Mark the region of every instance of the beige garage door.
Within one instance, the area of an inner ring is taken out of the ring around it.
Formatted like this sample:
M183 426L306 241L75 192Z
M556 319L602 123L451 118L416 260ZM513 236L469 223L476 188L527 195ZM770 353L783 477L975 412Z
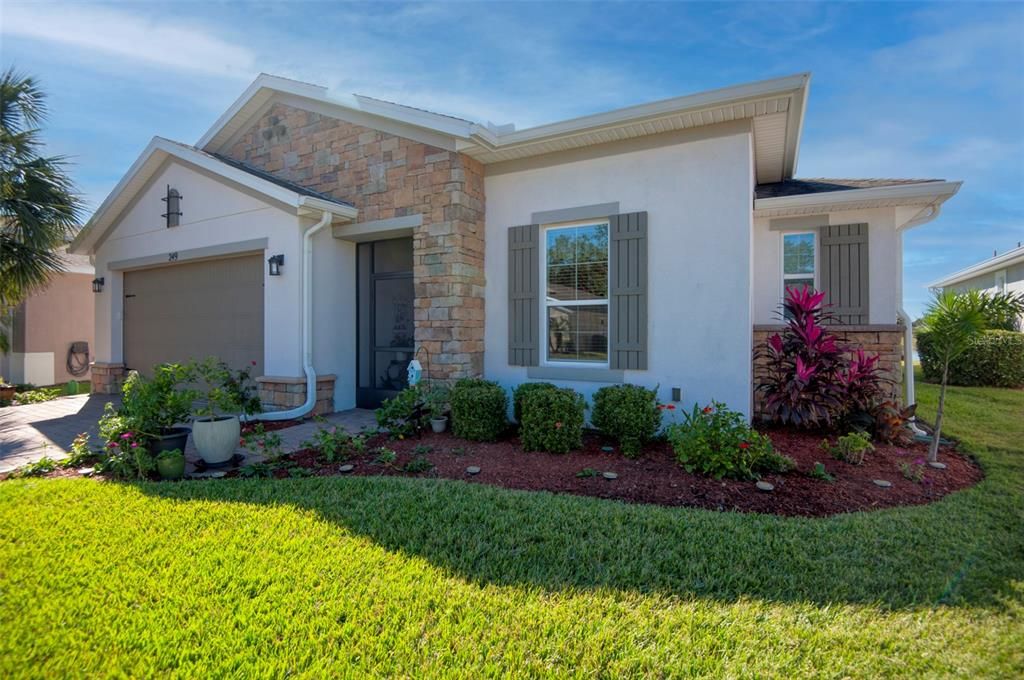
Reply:
M217 355L237 369L256 361L253 376L262 375L264 342L263 255L248 256L173 265L153 269L124 272L124 356L126 367L148 374L152 366L164 362L184 362L190 359Z

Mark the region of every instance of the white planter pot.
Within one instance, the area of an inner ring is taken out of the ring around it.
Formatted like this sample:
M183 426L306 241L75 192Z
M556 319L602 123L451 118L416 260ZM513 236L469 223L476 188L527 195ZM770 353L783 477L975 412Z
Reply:
M230 460L239 444L240 436L240 422L238 416L224 416L213 419L194 420L192 434L196 448L206 465L214 466L226 463Z
M447 417L443 417L441 418L431 419L430 421L433 433L442 433L445 431L447 422Z

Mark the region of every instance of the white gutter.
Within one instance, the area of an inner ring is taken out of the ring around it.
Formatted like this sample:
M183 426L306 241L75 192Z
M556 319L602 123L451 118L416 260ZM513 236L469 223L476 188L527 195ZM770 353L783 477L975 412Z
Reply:
M324 211L319 222L306 231L303 236L302 289L302 328L303 368L307 382L306 399L302 405L290 410L265 412L255 416L256 420L276 421L302 418L313 410L316 402L316 375L313 365L312 318L312 237L323 228L332 222L332 213Z
M910 220L897 228L900 256L899 261L900 301L897 311L897 316L903 323L905 336L904 340L905 352L904 363L906 394L906 405L916 404L916 394L913 364L913 334L912 321L903 306L902 284L903 280L903 230L913 228L934 220L941 213L941 204L937 203L927 207ZM910 427L917 434L926 434L918 428L911 417Z

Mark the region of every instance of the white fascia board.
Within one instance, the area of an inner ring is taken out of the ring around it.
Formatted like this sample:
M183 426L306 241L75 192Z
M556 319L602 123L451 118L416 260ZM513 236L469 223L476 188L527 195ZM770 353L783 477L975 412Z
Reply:
M757 199L754 202L754 211L793 209L801 209L820 206L825 210L831 205L858 202L889 201L919 201L930 197L941 203L956 194L963 182L927 182L857 189L848 189L836 191Z
M790 178L795 177L798 163L800 142L805 119L811 79L811 73L802 74L805 78L803 86L797 96L800 101L793 103L799 106L791 106L788 113L790 117L787 127L786 147L784 156L783 177Z
M649 118L682 113L714 106L734 104L745 100L784 96L805 89L810 77L809 72L796 75L735 86L643 104L506 133L494 135L498 147L520 144L549 138L575 134L585 131L634 122ZM798 103L802 109L803 96Z
M1024 262L1024 247L1019 247L1001 255L965 268L934 282L927 284L927 288L944 288L974 277L994 272L1004 268Z
M307 211L317 213L328 212L347 221L354 221L358 216L358 209L353 206L334 202L312 196L302 195L298 195L298 209L303 212Z

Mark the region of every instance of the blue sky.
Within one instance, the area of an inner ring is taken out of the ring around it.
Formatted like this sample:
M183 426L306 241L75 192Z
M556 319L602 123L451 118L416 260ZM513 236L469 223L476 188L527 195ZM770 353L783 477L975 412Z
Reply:
M178 2L58 3L0 1L0 61L38 76L51 94L52 113L47 136L52 152L74 156L76 180L92 207L98 205L154 134L194 143L258 73L263 71L483 121L527 126L641 102L803 71L814 72L798 173L802 177L926 177L964 180L965 184L936 221L906 235L904 299L915 317L928 299L926 282L1016 245L1024 235L1024 3L583 4L481 3L396 4Z

